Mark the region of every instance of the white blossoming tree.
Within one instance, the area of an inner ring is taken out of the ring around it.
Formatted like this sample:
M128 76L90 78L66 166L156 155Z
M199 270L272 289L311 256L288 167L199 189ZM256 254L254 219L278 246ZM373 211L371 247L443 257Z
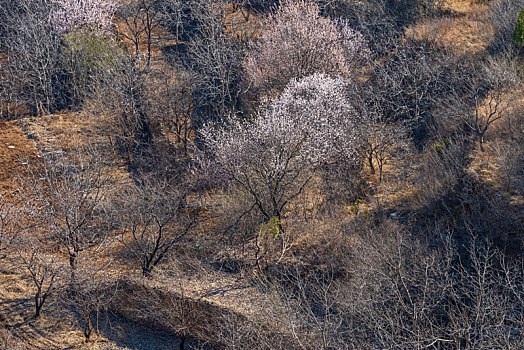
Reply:
M356 66L369 60L371 54L363 35L359 32L352 29L345 22L336 22L328 18L322 17L317 4L310 0L285 0L277 10L265 19L260 37L252 43L249 51L246 69L255 86L266 91L276 90L281 91L292 78L301 78L316 73L322 73L334 76L348 76Z
M358 114L345 97L346 84L341 78L332 78L323 74L315 74L300 80L293 80L278 99L258 113L252 122L232 117L225 127L208 126L203 129L202 133L205 144L214 158L210 166L214 178L248 193L252 200L251 210L258 210L267 221L275 217L279 221L287 204L301 193L322 166L337 161L354 161L357 147Z
M79 28L86 27L97 30L106 31L111 30L112 21L116 6L112 0L51 0L50 3L52 8L49 14L48 21L57 33L65 33Z

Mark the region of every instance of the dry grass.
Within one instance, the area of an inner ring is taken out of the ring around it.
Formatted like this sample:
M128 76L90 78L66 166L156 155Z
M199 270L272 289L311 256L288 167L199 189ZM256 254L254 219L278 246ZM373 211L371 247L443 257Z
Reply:
M21 129L13 122L4 122L0 121L0 191L6 193L13 193L16 188L16 181L17 177L24 173L24 162L37 158L38 154L34 142L28 139Z
M426 40L441 46L449 48L458 54L476 53L484 50L492 39L492 29L487 23L486 19L489 9L487 5L480 4L473 1L455 1L447 1L444 7L451 14L445 17L431 18L422 21L410 27L406 31L406 37L418 40Z
M483 5L482 1L476 0L443 0L442 3L443 9L452 11L452 12L460 14L468 14L477 9L485 7L485 2Z
M130 181L129 174L123 161L115 154L111 145L106 126L108 123L107 119L111 116L99 116L81 112L71 112L44 116L37 118L25 118L16 122L20 129L28 136L23 137L32 139L36 152L50 154L63 153L70 154L87 149L94 150L104 159L112 166L107 171L111 173L112 178L117 179L122 183L126 183Z

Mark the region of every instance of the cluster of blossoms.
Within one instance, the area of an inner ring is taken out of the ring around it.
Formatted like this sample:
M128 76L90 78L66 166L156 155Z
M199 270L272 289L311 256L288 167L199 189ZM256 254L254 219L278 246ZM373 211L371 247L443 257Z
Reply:
M226 127L218 129L208 125L202 132L205 143L214 155L218 172L225 178L247 181L260 180L267 183L275 181L286 183L299 182L300 175L310 176L312 171L321 165L340 159L351 160L355 156L358 115L346 98L346 84L342 78L332 78L324 74L316 74L299 80L292 80L278 99L264 109L251 121L232 118Z
M116 10L116 4L111 0L50 0L50 4L51 8L48 20L54 31L60 34L67 33L79 28L87 27L99 31L110 31L112 24L113 16Z
M252 45L248 58L247 71L255 85L271 89L276 87L280 91L293 78L300 78L316 73L323 73L335 76L349 76L355 65L370 59L371 53L362 34L350 28L346 22L337 22L321 16L317 3L309 0L288 0L282 2L281 6L272 14L266 18L261 35Z

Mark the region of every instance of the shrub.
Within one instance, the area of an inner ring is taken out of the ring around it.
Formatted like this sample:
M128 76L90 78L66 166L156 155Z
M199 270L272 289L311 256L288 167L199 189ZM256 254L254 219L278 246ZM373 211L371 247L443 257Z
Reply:
M513 37L514 40L519 47L520 47L524 46L524 9L522 9L518 17L517 24L517 25L514 32Z
M62 85L64 95L69 96L68 107L74 107L80 105L92 94L98 83L106 79L104 72L117 65L120 58L123 52L110 37L103 35L94 35L90 32L80 30L76 30L65 34L62 37L60 49L61 50L60 65L64 73L62 76L64 80Z

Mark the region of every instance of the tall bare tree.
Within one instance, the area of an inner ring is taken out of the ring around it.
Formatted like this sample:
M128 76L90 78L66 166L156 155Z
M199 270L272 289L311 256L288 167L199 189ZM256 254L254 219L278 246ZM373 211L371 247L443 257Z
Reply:
M78 282L76 276L78 258L81 253L89 249L95 249L104 243L110 231L102 218L103 212L103 204L106 199L106 195L113 180L112 175L102 160L100 154L94 149L88 150L78 149L72 154L66 154L44 155L42 164L29 164L28 169L26 187L32 189L32 196L38 203L34 215L42 224L49 239L54 240L60 245L69 260L71 287L76 288Z
M119 32L120 35L130 41L134 48L134 54L136 59L140 58L141 45L145 40L146 50L146 64L150 67L153 38L153 33L155 29L159 27L159 22L162 8L160 0L133 0L122 5L117 11L117 15L121 20L121 28Z

